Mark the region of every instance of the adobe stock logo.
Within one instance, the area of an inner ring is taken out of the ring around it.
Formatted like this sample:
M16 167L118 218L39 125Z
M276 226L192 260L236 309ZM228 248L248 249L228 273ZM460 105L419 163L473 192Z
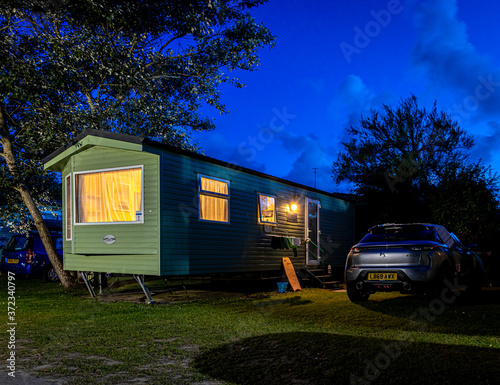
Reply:
M372 39L376 37L381 33L382 29L388 26L392 20L392 15L396 15L402 12L404 9L399 0L389 0L387 4L387 9L383 9L379 11L371 10L370 15L374 18L366 23L363 29L362 29L357 26L354 27L355 34L352 45L344 41L339 44L339 46L348 64L352 61L351 56L354 54L358 54L371 43Z

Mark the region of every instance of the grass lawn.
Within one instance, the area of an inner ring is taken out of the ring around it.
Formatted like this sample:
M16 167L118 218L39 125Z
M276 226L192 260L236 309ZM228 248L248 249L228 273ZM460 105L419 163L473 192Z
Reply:
M267 384L500 384L500 291L486 290L479 304L463 301L460 294L444 309L441 302L419 297L387 293L374 294L366 304L352 304L345 293L306 289L300 292L280 294L271 286L268 291L253 292L230 290L209 293L196 285L189 285L186 290L167 292L162 280L149 283L150 291L161 293L161 303L154 305L130 302L114 302L112 298L92 300L85 290L66 291L58 284L48 284L36 279L16 280L16 374L23 372L43 378L55 379L74 384ZM7 330L8 295L6 275L1 275L0 288L4 330ZM5 363L9 353L7 332L0 335L0 360ZM139 286L134 285L120 288L122 294ZM3 363L2 371L8 371Z

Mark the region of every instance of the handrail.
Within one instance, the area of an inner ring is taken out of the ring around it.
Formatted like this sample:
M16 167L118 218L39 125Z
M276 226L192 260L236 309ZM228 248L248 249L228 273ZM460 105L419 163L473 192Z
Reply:
M323 249L322 249L309 238L308 239L307 237L306 242L313 244L320 252L320 254L319 256L313 252L309 250L308 251L312 253L320 262L324 264L324 255L325 253ZM321 254L322 252L323 256L322 258Z
M324 257L325 253L323 249L322 249L309 238L308 239L307 237L306 242L310 243L316 247L319 252L319 256L315 253L308 249L308 252L313 254L321 264L322 265L323 275L323 279L325 279L325 264ZM325 286L325 281L323 281L306 268L306 271L319 281L323 285L323 289Z

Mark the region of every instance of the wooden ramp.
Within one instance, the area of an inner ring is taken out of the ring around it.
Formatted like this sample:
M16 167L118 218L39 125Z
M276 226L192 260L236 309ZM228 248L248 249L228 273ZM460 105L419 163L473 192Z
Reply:
M293 291L300 291L301 287L296 274L295 270L291 261L290 258L286 257L282 259L283 263L283 264L287 278L291 286Z

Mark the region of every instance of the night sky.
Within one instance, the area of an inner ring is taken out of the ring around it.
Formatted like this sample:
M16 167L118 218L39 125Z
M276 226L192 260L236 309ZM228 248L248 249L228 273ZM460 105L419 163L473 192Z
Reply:
M500 156L497 150L500 140L500 31L500 4L492 0L483 1L461 0L405 1L347 0L337 1L272 0L251 12L258 21L264 23L276 37L276 48L261 50L261 64L256 71L236 74L247 86L243 89L235 89L228 85L224 87L222 100L230 112L224 116L209 110L203 112L215 117L216 129L212 132L195 134L206 155L310 186L314 186L313 168L317 168L317 187L326 191L346 191L348 186L336 186L331 175L332 164L345 138L345 126L357 124L360 116L385 104L396 106L400 99L415 94L422 106L430 107L435 100L439 109L447 112L475 137L476 144L471 153L471 160L481 159L496 170L500 170Z

